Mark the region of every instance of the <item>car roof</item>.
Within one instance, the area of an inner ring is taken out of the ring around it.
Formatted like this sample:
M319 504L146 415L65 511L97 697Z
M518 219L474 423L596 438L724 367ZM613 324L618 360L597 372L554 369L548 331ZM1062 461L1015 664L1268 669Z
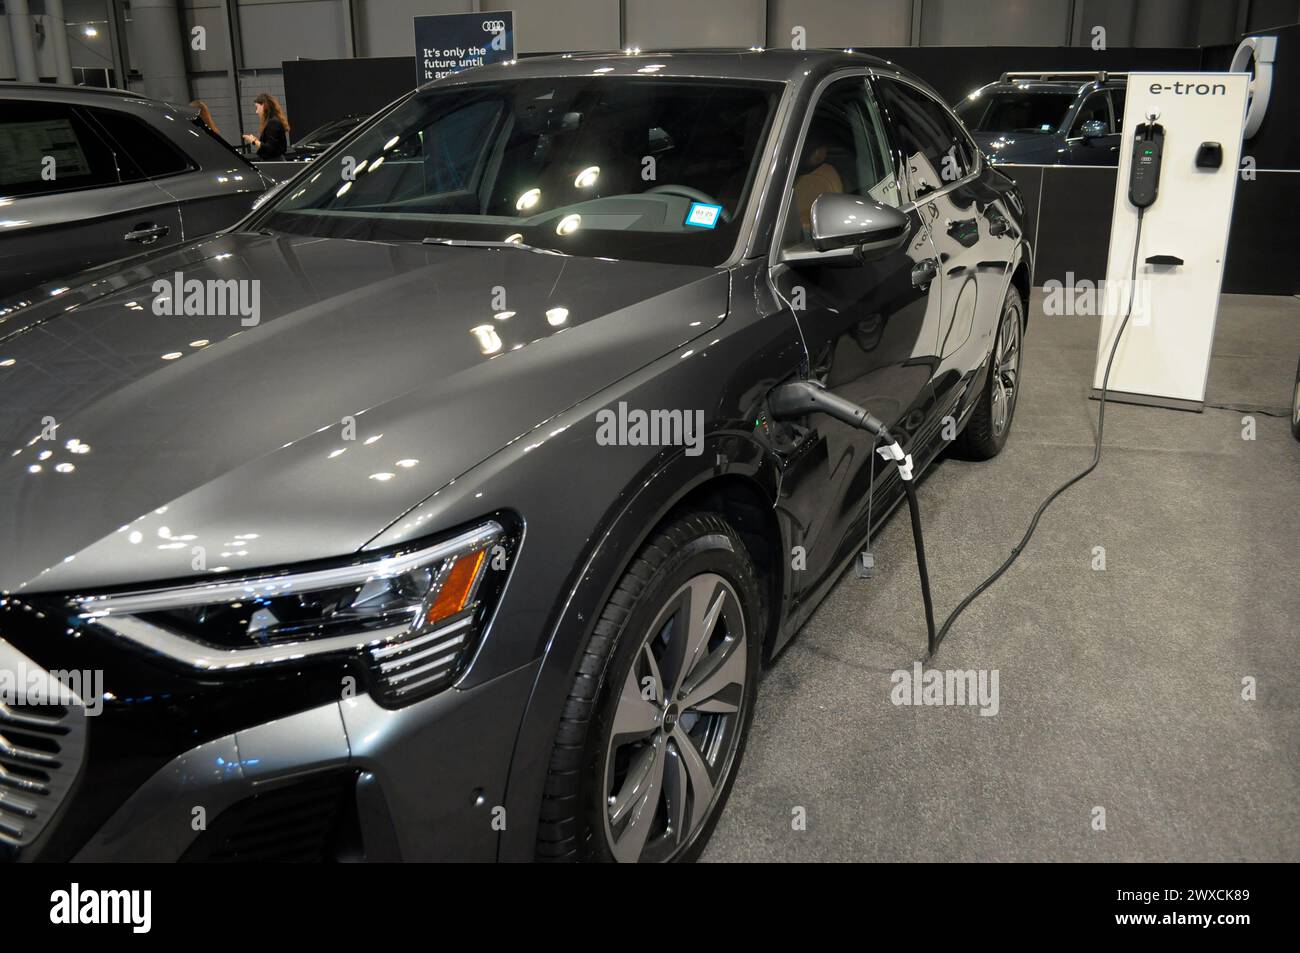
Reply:
M560 54L531 57L479 67L434 81L431 85L489 81L505 77L534 78L590 75L596 69L606 70L609 75L633 75L650 65L658 66L653 75L763 81L801 84L818 81L827 74L839 69L869 68L883 75L901 76L932 91L929 85L891 63L878 57L853 51L724 48L720 49L672 49Z
M110 104L119 108L129 108L136 107L136 111L166 109L186 111L190 108L185 104L168 102L152 98L140 93L122 89L43 83L28 83L9 81L0 81L0 97L9 99L63 103L89 106Z
M123 89L63 84L20 82L3 79L0 83L0 92L7 94L15 92L47 94L39 98L97 98L107 96L145 98L136 93Z

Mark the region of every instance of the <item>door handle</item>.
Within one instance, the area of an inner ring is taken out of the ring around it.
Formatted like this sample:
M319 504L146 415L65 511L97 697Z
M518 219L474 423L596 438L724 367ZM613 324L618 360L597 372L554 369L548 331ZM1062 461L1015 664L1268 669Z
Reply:
M125 240L147 245L154 243L160 238L168 234L169 226L146 223L127 233L123 236Z
M914 288L924 288L935 278L938 272L938 262L934 259L926 259L915 264L911 271L911 280Z

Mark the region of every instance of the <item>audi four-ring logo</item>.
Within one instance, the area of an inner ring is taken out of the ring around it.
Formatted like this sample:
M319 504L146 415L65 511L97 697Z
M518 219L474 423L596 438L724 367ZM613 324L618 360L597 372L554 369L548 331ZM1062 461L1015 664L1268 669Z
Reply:
M506 28L504 20L488 20L482 22L482 28L484 32L494 33L503 32Z

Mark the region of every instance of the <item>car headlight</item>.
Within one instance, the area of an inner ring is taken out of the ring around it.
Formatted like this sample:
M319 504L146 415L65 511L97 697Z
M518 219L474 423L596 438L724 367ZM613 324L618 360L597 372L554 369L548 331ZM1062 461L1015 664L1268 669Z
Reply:
M198 671L214 672L287 663L318 655L365 651L374 695L385 704L402 704L447 686L463 667L503 583L512 539L500 523L492 520L440 543L381 556L363 556L344 566L262 573L231 579L128 592L73 597L73 607L81 620Z

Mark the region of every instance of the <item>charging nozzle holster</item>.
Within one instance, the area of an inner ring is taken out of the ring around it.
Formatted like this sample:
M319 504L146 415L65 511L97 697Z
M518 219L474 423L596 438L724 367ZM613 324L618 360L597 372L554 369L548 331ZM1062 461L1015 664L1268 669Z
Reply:
M1165 134L1163 126L1153 120L1138 126L1134 140L1129 183L1129 201L1135 208L1144 209L1153 204L1157 198Z

